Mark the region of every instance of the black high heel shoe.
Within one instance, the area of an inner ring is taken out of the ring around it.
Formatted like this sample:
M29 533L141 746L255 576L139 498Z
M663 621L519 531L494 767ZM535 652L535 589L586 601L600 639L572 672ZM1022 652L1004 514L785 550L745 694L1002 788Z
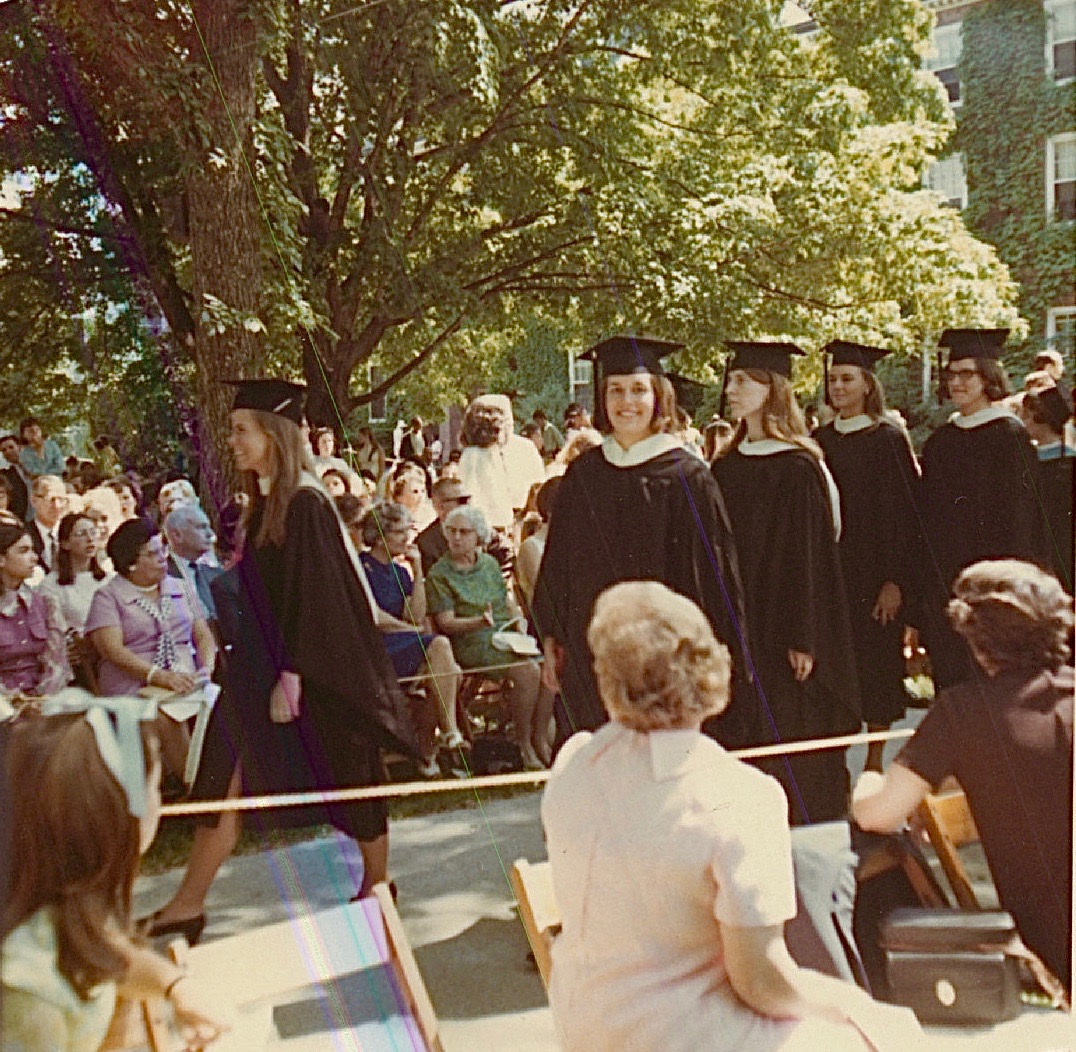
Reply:
M161 924L159 918L163 911L158 911L141 922L145 934L151 938L156 938L171 935L182 935L190 946L195 946L198 942L206 925L206 917L204 913L191 918Z

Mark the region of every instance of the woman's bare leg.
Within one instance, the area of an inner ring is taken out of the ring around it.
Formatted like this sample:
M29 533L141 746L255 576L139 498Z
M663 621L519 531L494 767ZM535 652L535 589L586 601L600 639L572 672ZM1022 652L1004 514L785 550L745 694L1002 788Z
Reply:
M535 713L537 709L541 684L539 667L534 662L527 662L511 669L512 686L509 695L509 703L512 716L514 740L520 748L525 766L532 768L538 768L545 766L532 745Z
M536 706L534 712L531 740L534 749L544 766L549 766L552 761L552 752L554 733L552 725L555 701L555 695L551 692L540 682L539 692Z
M429 645L426 652L429 669L434 676L427 694L432 698L436 709L436 720L441 729L448 733L459 732L456 713L456 702L461 673L460 668L455 659L449 640L443 636L436 636Z
M241 817L237 810L222 813L216 826L198 826L195 831L190 859L180 885L170 901L160 912L158 923L186 920L204 913L206 895L220 867L233 851L239 835ZM226 799L234 799L240 795L240 772L238 766L229 784Z
M185 724L173 720L161 712L156 719L156 726L160 740L162 763L164 771L182 780L184 775L190 738Z
M881 773L883 769L883 756L886 743L882 741L868 742L868 751L864 769ZM889 725L868 725L868 732L875 732L889 730Z

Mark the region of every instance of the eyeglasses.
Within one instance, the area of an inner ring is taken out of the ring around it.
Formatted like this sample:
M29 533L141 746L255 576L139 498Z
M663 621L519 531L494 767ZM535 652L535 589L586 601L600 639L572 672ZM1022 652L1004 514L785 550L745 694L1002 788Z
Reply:
M966 381L971 379L980 375L978 369L946 369L943 373L945 379L949 381L955 380Z

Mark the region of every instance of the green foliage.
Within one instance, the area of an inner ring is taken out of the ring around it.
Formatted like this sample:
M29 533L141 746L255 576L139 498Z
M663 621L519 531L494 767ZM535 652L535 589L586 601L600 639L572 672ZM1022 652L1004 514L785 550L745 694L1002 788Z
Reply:
M965 216L972 230L995 247L1020 283L1020 311L1032 324L1030 339L1007 359L1015 369L1025 369L1036 351L1043 346L1046 309L1064 301L1076 284L1076 223L1045 221L1045 137L1076 129L1076 85L1057 86L1046 75L1044 56L1045 14L1039 0L988 0L970 8L963 22L963 50L960 72L964 107L953 146L964 153L970 198Z
M952 124L936 83L917 69L929 22L914 0L813 0L818 36L808 45L779 24L780 0L546 0L432 0L356 5L348 0L251 4L259 69L257 119L240 132L262 212L262 290L256 314L222 301L189 302L194 283L184 227L184 180L204 166L226 163L207 119L215 87L200 62L193 18L208 5L161 2L155 21L131 5L52 3L20 30L27 52L16 68L32 80L44 36L60 28L105 139L117 185L131 193L156 291L172 288L209 331L244 332L257 325L264 367L302 367L324 404L350 420L366 397L366 364L400 376L388 410L434 415L479 385L519 389L521 412L540 400L552 415L567 399L566 352L624 327L686 340L685 372L712 383L721 339L783 333L813 348L834 335L880 341L912 353L947 325L1014 321L1015 290L993 250L967 235L959 218L917 187L923 164L943 148ZM50 209L82 228L96 215L108 229L112 191L97 178L77 192L74 160L87 149L54 89L38 81L2 126L21 143L9 166L52 171L56 181L36 184L24 210ZM95 301L130 302L130 290L101 291L125 256L115 251L76 285ZM12 240L13 221L0 219L0 252L41 276L55 262L52 250L37 258ZM807 389L819 379L816 359L802 377ZM189 353L181 340L175 350L180 374Z

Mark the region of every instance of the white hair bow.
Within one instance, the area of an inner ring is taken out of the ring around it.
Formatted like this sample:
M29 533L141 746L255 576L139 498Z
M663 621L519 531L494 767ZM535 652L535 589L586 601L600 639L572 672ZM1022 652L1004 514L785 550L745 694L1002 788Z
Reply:
M93 731L100 756L125 793L129 813L136 818L144 817L146 809L146 775L142 741L139 723L157 719L157 702L137 697L97 697L79 688L65 688L41 702L40 711L45 716L84 714Z

